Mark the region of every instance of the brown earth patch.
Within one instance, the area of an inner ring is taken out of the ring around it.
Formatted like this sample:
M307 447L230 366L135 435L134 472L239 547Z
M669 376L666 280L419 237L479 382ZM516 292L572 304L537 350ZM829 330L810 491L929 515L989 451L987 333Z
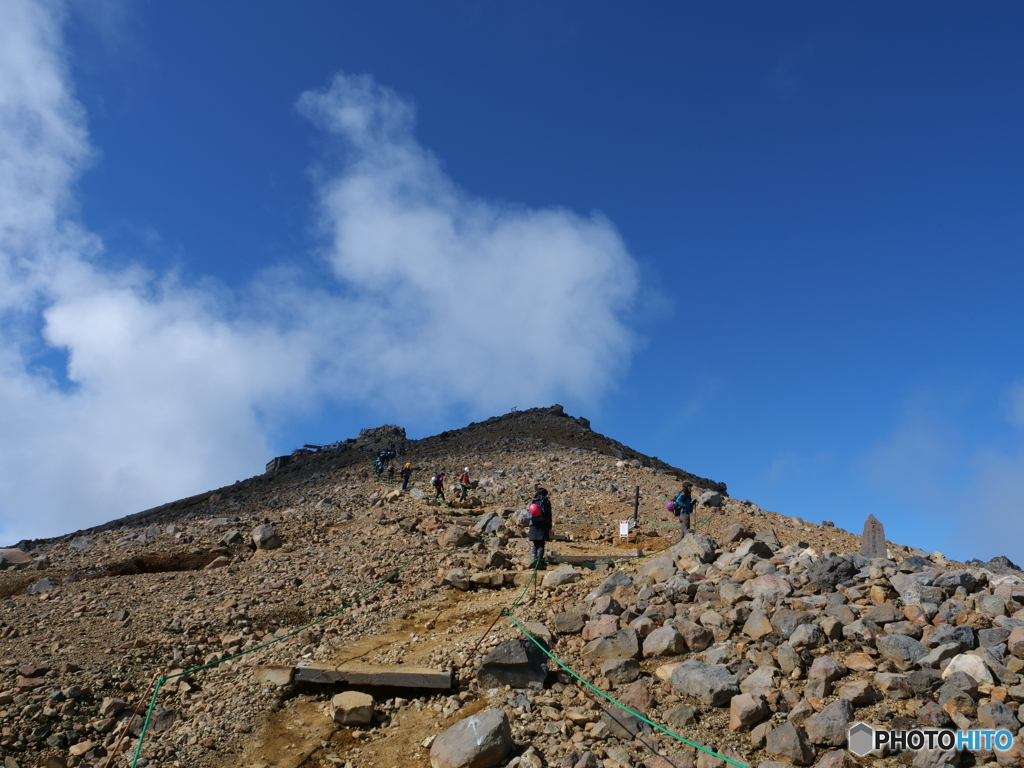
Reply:
M232 556L231 551L224 549L216 549L206 552L169 552L153 553L134 557L111 564L90 575L99 576L116 576L200 570L220 556Z

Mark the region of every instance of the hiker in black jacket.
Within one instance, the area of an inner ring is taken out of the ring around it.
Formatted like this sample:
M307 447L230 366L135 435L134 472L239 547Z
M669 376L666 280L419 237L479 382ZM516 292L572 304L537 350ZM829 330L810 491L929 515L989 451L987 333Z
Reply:
M543 488L538 488L535 497L529 506L530 516L530 526L528 538L534 545L533 557L534 565L540 570L545 569L544 556L545 542L551 539L552 517L552 509L547 490Z
M408 485L413 469L411 463L406 463L400 473L402 480L401 490L404 491L408 490Z

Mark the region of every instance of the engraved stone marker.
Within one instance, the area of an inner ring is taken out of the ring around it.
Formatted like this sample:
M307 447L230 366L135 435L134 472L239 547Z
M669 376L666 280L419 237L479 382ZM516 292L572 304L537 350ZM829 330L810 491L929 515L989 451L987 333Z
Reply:
M862 538L861 554L866 557L871 558L887 558L887 551L884 534L884 529L882 523L873 516L869 514L864 526Z

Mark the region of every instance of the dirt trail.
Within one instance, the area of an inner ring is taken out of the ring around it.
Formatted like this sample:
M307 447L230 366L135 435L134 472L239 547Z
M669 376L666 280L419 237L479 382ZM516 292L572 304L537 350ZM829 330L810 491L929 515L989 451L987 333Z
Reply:
M330 694L342 690L325 687L322 692L301 693L285 702L281 709L266 717L240 754L225 754L215 764L221 768L327 768L351 762L359 768L426 768L429 764L429 749L421 746L427 739L441 732L459 720L488 707L487 700L470 699L448 718L433 709L429 697L422 708L404 707L384 723L361 730L337 725L331 720L328 705ZM406 663L415 664L426 658L439 647L464 639L479 640L498 615L522 590L513 590L439 593L406 608L405 617L389 623L384 633L364 637L347 644L334 657L317 663L340 664L355 661L373 662L375 657L400 644L407 644L415 634L426 632L421 641L403 649Z

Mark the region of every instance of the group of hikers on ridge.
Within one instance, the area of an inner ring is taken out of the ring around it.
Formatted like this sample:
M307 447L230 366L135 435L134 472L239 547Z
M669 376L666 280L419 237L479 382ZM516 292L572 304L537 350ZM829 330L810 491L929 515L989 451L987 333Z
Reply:
M470 469L467 465L458 477L457 497L461 501L465 501L468 497L468 493L471 487ZM434 498L446 501L444 488L445 478L444 472L439 470L432 477L431 484L435 491ZM411 462L406 462L399 473L401 480L400 491L407 491L413 472L418 468L413 466ZM377 479L381 481L384 468L382 458L379 454L373 463ZM395 467L393 463L389 463L387 467L387 477L389 483L393 480Z
M471 482L469 474L470 469L467 465L457 479L458 485L456 490L459 501L466 501L468 497L468 492L471 486ZM438 471L433 476L431 480L431 484L435 491L435 499L446 501L444 489L445 477L443 471Z
M525 511L529 513L529 527L528 540L533 543L532 563L539 570L545 569L544 555L546 542L552 540L553 515L551 503L547 489L537 486L533 499ZM683 483L680 492L666 505L666 509L680 519L680 539L691 533L691 517L697 503L692 494L693 484L687 481ZM387 467L388 481L392 480L395 468L391 460L396 455L392 449L380 452L374 462L375 471L379 481L384 470L384 460L388 461ZM470 467L466 466L458 477L457 493L459 500L465 501L471 488ZM434 498L446 501L444 488L445 476L444 471L438 470L430 480L435 492ZM402 482L400 490L407 491L412 474L415 469L411 462L406 462L400 472Z
M388 482L392 482L394 477L395 467L393 461L397 456L397 451L393 444L388 448L379 451L374 461L374 468L377 479L381 480L386 467Z

